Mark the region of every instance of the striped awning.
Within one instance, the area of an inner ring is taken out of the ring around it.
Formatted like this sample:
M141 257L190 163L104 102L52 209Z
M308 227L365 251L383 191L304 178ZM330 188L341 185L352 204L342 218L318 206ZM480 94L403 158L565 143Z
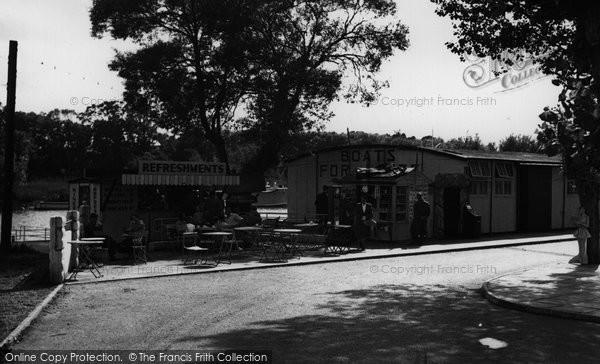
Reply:
M240 184L240 177L237 175L177 175L155 174L122 174L122 185L150 185L185 186L232 186Z

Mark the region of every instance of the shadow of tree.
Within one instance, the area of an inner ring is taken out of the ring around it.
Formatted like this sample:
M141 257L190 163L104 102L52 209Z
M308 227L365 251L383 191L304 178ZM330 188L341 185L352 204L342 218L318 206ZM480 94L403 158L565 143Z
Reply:
M396 285L379 285L366 289L331 292L312 296L315 314L297 315L282 319L258 321L247 327L213 335L188 337L179 340L185 344L202 342L202 347L222 350L229 349L273 350L273 362L406 362L410 363L439 362L572 362L590 362L597 359L600 349L581 344L600 340L600 325L550 318L504 309L491 304L481 296L479 291L435 285L400 284ZM508 343L508 347L495 350L481 344L478 340L489 337Z

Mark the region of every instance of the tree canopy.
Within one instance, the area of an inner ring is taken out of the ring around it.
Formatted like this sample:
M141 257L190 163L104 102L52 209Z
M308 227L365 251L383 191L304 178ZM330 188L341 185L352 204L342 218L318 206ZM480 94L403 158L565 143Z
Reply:
M218 159L227 163L229 158L222 133L236 126L255 130L263 145L248 163L248 170L260 171L277 164L283 147L293 133L320 125L331 116L328 106L338 95L346 76L351 77L356 85L347 97L369 103L384 83L374 79L383 62L396 51L408 47L407 28L394 18L396 6L393 0L294 0L257 2L248 0L199 1L185 0L143 0L137 1L95 0L90 13L93 35L100 37L109 35L117 39L128 39L140 46L136 51L117 54L111 65L125 80L125 100L130 106L154 119L157 125L177 133L188 133L207 139L214 145Z
M450 50L464 58L464 54L475 54L480 57L487 56L503 61L509 66L530 57L541 65L543 72L554 76L553 84L563 87L557 107L545 109L540 116L542 122L538 138L549 155L561 154L563 158L563 170L566 175L576 180L580 201L590 218L590 231L592 237L588 246L588 254L592 263L600 263L600 213L598 206L600 194L600 109L597 103L600 87L600 2L589 0L524 0L497 2L482 0L431 0L438 5L437 14L452 19L456 40L446 44Z

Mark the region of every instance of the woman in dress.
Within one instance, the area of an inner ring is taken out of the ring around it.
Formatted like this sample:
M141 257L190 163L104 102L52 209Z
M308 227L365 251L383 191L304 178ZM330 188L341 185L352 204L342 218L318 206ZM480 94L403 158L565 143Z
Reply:
M577 228L573 234L577 239L578 243L579 253L568 262L573 263L587 264L588 260L587 255L587 240L591 235L588 229L589 225L589 218L582 206L579 207L578 215L574 217Z

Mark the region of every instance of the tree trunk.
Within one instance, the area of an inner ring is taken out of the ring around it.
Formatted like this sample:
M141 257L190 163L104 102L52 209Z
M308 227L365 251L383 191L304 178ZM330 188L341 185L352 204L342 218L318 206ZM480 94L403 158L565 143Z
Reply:
M588 264L600 264L600 212L599 208L600 196L600 186L597 182L588 180L577 180L577 186L579 193L581 207L583 206L589 218L589 229L591 236L588 240L587 244Z
M208 130L203 127L204 133L197 132L196 134L200 139L205 138L212 144L215 149L217 157L220 163L225 163L227 173L231 172L229 168L228 154L223 137L218 131Z

